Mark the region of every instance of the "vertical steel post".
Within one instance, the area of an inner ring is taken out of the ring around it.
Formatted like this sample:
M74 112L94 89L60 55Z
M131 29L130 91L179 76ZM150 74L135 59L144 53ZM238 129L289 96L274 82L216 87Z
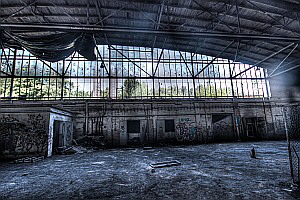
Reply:
M13 62L11 75L11 79L10 92L10 98L12 98L13 94L14 83L15 71L16 63L17 49L15 49L13 57ZM9 64L8 62L7 64Z

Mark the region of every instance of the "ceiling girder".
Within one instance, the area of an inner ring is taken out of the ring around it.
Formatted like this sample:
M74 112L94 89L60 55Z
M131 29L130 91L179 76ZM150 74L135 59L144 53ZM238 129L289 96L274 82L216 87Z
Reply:
M16 30L29 31L50 31L73 32L98 33L106 33L137 34L147 34L161 36L168 36L185 37L183 38L191 37L195 38L199 37L208 38L217 38L229 40L235 39L236 40L257 40L272 41L295 42L299 42L299 37L294 37L274 35L260 34L235 33L215 32L199 32L177 31L175 32L171 30L156 30L150 29L122 28L109 27L89 26L79 26L60 24L61 25L55 24L49 24L45 25L39 24L23 24L15 23L17 24L9 23L0 23L0 29L5 30L12 31Z

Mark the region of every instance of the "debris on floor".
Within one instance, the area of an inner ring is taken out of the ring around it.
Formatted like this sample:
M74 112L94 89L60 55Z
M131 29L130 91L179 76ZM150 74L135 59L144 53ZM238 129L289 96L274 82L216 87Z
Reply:
M138 149L131 147L127 147L129 148L125 148L125 150L132 150L136 151Z
M250 152L251 159L252 158L256 158L255 151L255 149L253 147Z
M143 147L143 150L153 150L153 147Z
M101 149L106 148L106 144L105 137L103 136L86 136L79 138L76 140L75 140L74 144L86 147L91 147L95 148L96 147Z
M69 147L63 147L59 149L59 152L62 154L73 154L82 153L86 153L89 151L85 148L80 146L71 146Z
M178 161L176 160L172 161L170 161L160 162L152 164L149 165L153 168L161 168L165 167L178 166L182 164Z
M13 162L14 163L29 163L36 162L44 160L44 156L40 156L38 157L27 157L18 159Z

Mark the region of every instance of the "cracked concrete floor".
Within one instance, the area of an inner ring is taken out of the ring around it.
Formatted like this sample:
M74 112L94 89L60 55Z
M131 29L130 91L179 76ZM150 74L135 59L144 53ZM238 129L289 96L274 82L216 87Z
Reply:
M57 155L40 162L34 163L13 164L5 162L0 164L0 199L133 199L264 199L298 199L300 196L298 191L291 188L291 180L289 171L287 145L285 141L269 141L263 142L228 143L154 148L146 151L141 148L131 149L111 149L81 154L65 155ZM149 164L168 160L178 160L183 165L156 169L153 173ZM250 149L254 146L258 159L250 159Z

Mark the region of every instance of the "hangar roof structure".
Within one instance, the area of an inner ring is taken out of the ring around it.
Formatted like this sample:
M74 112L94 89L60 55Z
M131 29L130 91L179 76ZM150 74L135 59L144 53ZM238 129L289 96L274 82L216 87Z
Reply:
M299 67L300 63L299 51L300 21L300 3L296 0L164 0L116 0L112 1L102 0L11 0L0 0L0 24L2 47L15 46L29 49L43 59L44 51L56 51L67 50L71 52L78 50L75 46L78 39L86 50L94 40L96 44L123 45L163 48L204 54L218 58L224 58L270 69L271 74L284 72ZM46 45L48 49L43 49Z

